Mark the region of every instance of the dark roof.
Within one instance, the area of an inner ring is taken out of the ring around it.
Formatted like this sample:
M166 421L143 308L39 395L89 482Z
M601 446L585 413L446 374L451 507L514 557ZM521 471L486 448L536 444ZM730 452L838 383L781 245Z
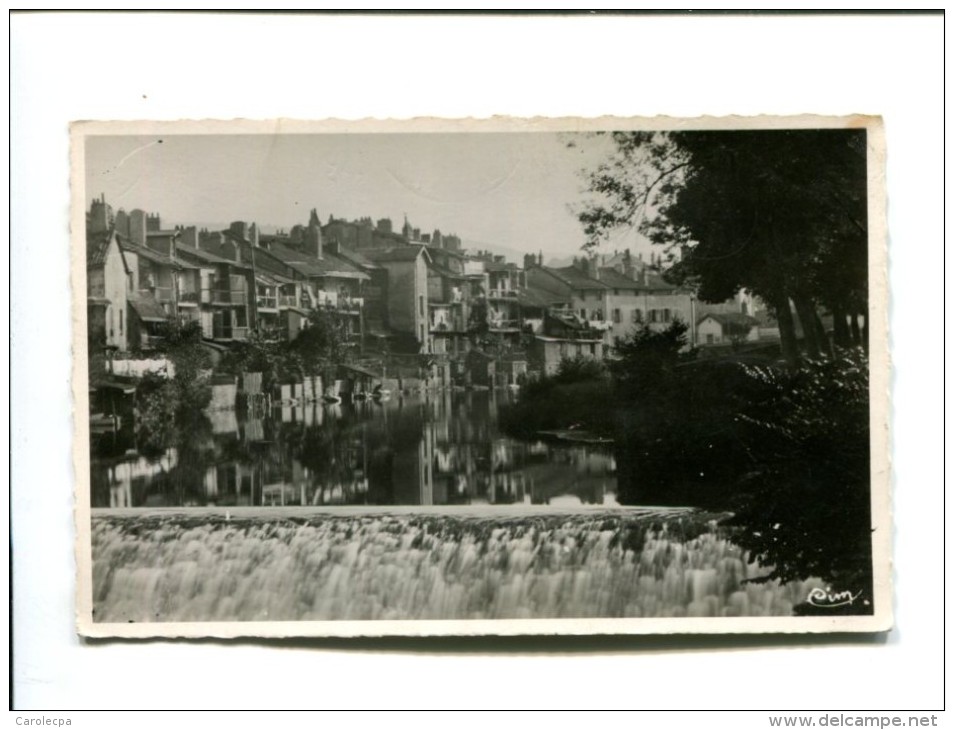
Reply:
M86 250L87 268L101 266L105 264L109 248L113 233L113 231L94 233L87 232L87 241Z
M344 246L339 246L338 250L334 253L345 260L361 268L378 270L382 268L375 263L360 252L350 249Z
M641 291L672 291L681 290L680 286L667 282L660 273L648 270L638 273L635 279L628 277L611 267L601 267L599 271L600 281L610 287L616 289L629 289ZM645 273L645 281L643 277Z
M426 252L426 249L422 246L407 245L388 249L378 250L366 250L367 257L373 261L380 262L410 262L416 260L422 251Z
M460 281L464 281L468 278L462 274L456 273L447 268L433 262L429 262L427 267L444 277Z
M127 240L119 238L121 248L125 251L136 255L152 262L174 267L178 267L179 263L170 257L159 253L148 248L131 242Z
M559 268L545 267L538 267L541 269L555 276L574 289L607 289L611 287L584 274L581 270L574 266L568 266Z
M566 301L565 298L547 291L534 287L521 287L517 289L517 301L521 306L540 308L546 309L554 304Z
M460 259L466 258L466 255L459 251L455 251L431 244L422 244L432 255L436 252L438 255L443 254Z
M616 289L640 289L645 288L640 282L624 275L620 273L611 267L601 267L599 271L600 281Z
M719 313L715 314L706 314L699 318L699 323L707 318L711 318L721 324L726 325L736 324L737 325L746 325L750 327L758 324L758 320L754 317L740 313Z
M249 269L249 265L244 264L218 256L201 249L193 248L184 244L176 243L176 249L177 253L188 258L193 258L203 263L222 264L227 264L238 268Z
M268 249L260 249L265 253L270 254L287 265L307 277L339 276L353 278L368 278L367 274L345 259L334 254L327 252L319 259L306 252L298 250L279 242L273 241Z
M151 294L128 293L127 300L143 322L163 322L167 320L168 316L162 307Z

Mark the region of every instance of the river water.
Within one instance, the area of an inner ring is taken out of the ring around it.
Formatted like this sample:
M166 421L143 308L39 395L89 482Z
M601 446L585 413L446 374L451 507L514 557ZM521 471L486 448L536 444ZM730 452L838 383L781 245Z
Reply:
M93 441L91 473L94 619L108 622L242 620L404 619L790 615L818 581L754 584L746 580L766 573L731 542L731 533L716 524L721 514L688 508L622 507L617 503L615 459L604 446L514 441L497 430L497 410L515 396L507 390L403 396L384 402L276 408L270 414L216 411L156 443L139 444L131 431L98 436Z

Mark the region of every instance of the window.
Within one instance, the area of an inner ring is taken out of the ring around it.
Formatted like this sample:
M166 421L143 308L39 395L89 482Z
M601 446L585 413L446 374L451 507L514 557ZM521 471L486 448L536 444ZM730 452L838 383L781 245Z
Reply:
M424 296L420 294L419 299L419 312L420 316L424 316Z
M612 319L614 323L621 323L621 313L619 308L614 308L612 314Z
M119 315L119 333L121 337L124 332L124 312L120 308Z
M581 307L580 311L580 315L581 319L586 320L586 309Z
M671 311L668 307L663 310L663 321L667 323L671 322Z
M706 341L708 345L714 344L715 340L714 334L710 334L712 333L706 335Z
M648 323L655 323L659 320L657 318L658 310L654 309L650 309L652 310L648 310Z
M642 310L638 309L634 309L632 313L632 319L634 323L642 323L643 319L643 315Z

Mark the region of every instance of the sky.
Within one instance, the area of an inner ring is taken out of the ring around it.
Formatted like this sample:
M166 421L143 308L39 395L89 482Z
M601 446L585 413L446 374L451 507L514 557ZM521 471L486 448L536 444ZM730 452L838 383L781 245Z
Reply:
M566 135L539 133L496 133L310 134L114 136L90 136L86 142L86 203L103 194L114 210L138 208L161 215L162 226L224 224L237 220L257 223L265 231L307 222L310 209L316 208L323 223L329 218L390 217L399 231L405 217L423 232L457 233L469 249L488 247L513 259L527 252L543 252L547 261L578 255L585 239L574 212L584 200L582 169L593 167L607 155L606 142L590 137L569 148ZM607 252L628 247L648 253L648 243L632 231L615 235L600 249Z

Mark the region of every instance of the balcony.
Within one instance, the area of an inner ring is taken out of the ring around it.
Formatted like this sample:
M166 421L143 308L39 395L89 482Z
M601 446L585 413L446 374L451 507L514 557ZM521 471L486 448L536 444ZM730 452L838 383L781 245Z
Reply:
M202 289L201 301L204 303L210 303L214 305L245 305L247 300L245 291L232 291L224 289Z
M154 287L150 287L145 290L153 295L156 300L160 302L170 302L174 301L174 291L172 287L162 287L156 286Z
M213 339L230 340L238 340L245 341L248 337L249 331L249 327L242 327L226 325L213 325L212 335Z
M489 289L487 296L492 299L515 299L517 296L517 291L510 289L498 289Z
M430 323L430 331L433 334L448 333L460 333L466 330L462 320L458 319L443 319L434 321Z
M197 306L199 302L200 296L199 292L195 291L180 291L179 298L179 306L188 306L190 307Z
M492 318L489 322L489 328L494 331L519 331L520 323L518 319L514 319Z
M294 295L282 295L278 297L278 304L280 308L299 307L298 298Z
M359 297L340 297L338 300L338 310L356 313L358 314L363 307L364 303L364 299Z
M258 310L264 310L277 311L278 307L278 298L274 296L257 296L256 302Z
M317 300L317 306L322 307L328 307L337 308L338 304L338 295L334 292L327 292L320 290L316 292Z

